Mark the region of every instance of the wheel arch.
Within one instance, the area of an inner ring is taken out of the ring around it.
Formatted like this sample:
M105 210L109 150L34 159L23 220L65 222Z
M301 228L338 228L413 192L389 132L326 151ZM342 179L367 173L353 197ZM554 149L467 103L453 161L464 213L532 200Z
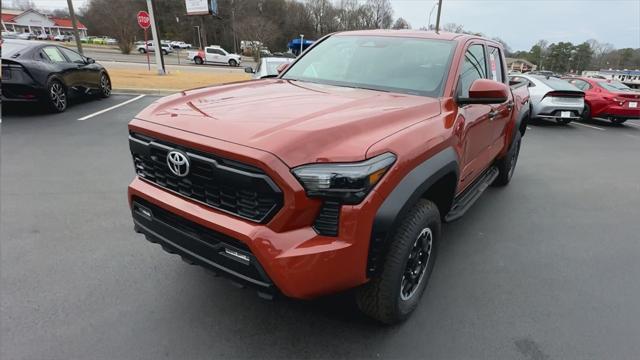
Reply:
M455 150L450 147L445 149L413 168L398 184L395 188L385 199L378 209L374 218L368 252L366 274L370 278L380 267L386 253L393 230L398 224L406 213L421 199L426 198L434 202L439 209L441 217L444 217L451 207L454 198L459 176L459 166Z

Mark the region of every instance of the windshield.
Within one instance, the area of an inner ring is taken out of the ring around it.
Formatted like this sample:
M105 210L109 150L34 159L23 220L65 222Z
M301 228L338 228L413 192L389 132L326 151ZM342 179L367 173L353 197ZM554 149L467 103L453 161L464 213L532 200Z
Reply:
M629 91L632 89L620 82L614 81L611 82L598 82L598 85L610 91Z
M412 38L368 36L332 36L319 44L297 61L284 75L283 79L306 81L348 87L363 88L382 91L389 91L437 97L441 95L455 43L450 41Z

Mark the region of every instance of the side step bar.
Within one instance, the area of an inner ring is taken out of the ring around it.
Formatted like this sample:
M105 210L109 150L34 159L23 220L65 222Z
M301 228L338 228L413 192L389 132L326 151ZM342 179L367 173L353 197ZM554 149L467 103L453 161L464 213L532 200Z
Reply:
M466 212L477 200L484 191L492 184L499 174L499 170L494 166L493 166L487 170L466 190L461 194L455 198L450 211L445 217L445 222L451 222L462 217Z

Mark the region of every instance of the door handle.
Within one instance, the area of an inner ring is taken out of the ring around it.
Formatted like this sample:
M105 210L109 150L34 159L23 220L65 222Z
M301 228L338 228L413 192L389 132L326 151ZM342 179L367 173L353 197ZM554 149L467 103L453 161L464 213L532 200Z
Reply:
M506 106L509 111L511 111L512 110L514 106L514 102L513 101L509 101Z
M488 113L488 117L491 121L492 120L498 115L498 111L494 109L493 109Z

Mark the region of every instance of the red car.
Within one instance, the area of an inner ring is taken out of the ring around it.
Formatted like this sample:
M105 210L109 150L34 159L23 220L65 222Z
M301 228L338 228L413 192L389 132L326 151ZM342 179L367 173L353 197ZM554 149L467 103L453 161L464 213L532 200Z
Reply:
M593 118L605 118L616 124L621 124L630 119L635 120L640 120L640 93L634 91L630 88L620 82L602 79L580 77L565 79L572 84L585 92L585 110L582 117L586 120Z

